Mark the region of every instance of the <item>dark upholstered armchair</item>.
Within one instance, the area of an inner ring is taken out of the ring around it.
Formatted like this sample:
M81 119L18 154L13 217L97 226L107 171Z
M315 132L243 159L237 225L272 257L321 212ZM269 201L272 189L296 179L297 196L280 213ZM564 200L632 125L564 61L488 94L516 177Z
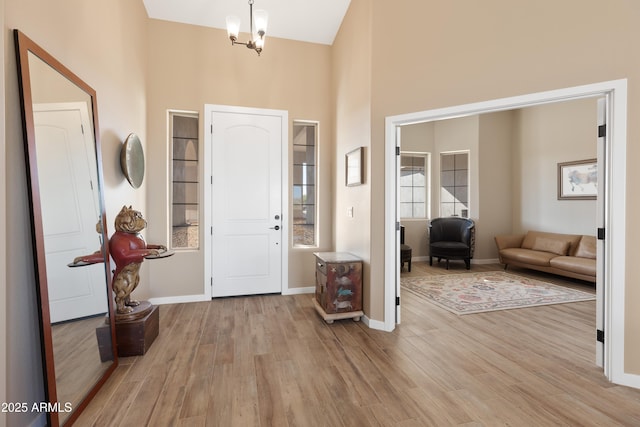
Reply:
M449 260L464 260L468 271L470 268L470 261L473 256L475 240L475 225L473 220L467 218L457 217L447 217L443 218L436 218L430 221L429 228L429 262L431 266L433 257L437 258L438 262L442 259L446 259L446 268L449 269Z

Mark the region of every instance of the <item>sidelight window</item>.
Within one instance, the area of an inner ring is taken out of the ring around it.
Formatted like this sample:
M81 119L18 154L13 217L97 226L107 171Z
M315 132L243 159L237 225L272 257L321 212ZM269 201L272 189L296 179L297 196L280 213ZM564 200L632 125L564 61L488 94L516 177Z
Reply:
M199 180L198 115L194 113L184 113L170 112L171 157L171 248L176 249L197 249L199 245Z
M317 154L318 122L294 121L293 126L293 231L293 247L317 246L317 241Z

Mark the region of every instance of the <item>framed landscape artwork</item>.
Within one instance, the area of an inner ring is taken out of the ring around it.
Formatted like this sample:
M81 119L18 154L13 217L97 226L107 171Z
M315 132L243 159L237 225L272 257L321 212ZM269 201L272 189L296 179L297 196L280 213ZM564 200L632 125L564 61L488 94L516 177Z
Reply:
M595 200L597 197L597 160L595 159L558 163L558 200Z

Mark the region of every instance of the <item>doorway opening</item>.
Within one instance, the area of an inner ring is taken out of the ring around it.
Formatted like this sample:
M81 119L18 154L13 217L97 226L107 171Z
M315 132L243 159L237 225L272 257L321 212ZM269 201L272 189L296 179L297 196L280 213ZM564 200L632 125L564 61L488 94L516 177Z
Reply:
M604 226L607 238L603 242L604 247L602 287L599 297L602 302L603 323L606 327L606 338L603 348L603 363L605 376L616 383L640 388L640 377L624 373L624 299L625 277L625 226L626 148L626 105L627 81L625 79L483 102L401 115L386 118L385 151L385 212L387 220L385 227L385 288L385 329L392 330L400 320L400 301L396 298L400 293L399 211L396 182L398 169L396 152L400 144L400 126L487 113L504 111L563 101L594 97L604 98L607 127L606 145L604 154L606 175L604 179L605 190L604 207Z

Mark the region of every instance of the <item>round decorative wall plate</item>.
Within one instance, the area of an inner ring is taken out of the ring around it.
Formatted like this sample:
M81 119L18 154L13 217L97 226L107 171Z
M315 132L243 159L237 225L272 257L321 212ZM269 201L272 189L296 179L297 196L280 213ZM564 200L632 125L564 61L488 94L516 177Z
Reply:
M123 173L132 187L138 189L141 185L144 178L145 165L144 154L140 139L135 133L131 133L126 139L121 150L120 160Z

